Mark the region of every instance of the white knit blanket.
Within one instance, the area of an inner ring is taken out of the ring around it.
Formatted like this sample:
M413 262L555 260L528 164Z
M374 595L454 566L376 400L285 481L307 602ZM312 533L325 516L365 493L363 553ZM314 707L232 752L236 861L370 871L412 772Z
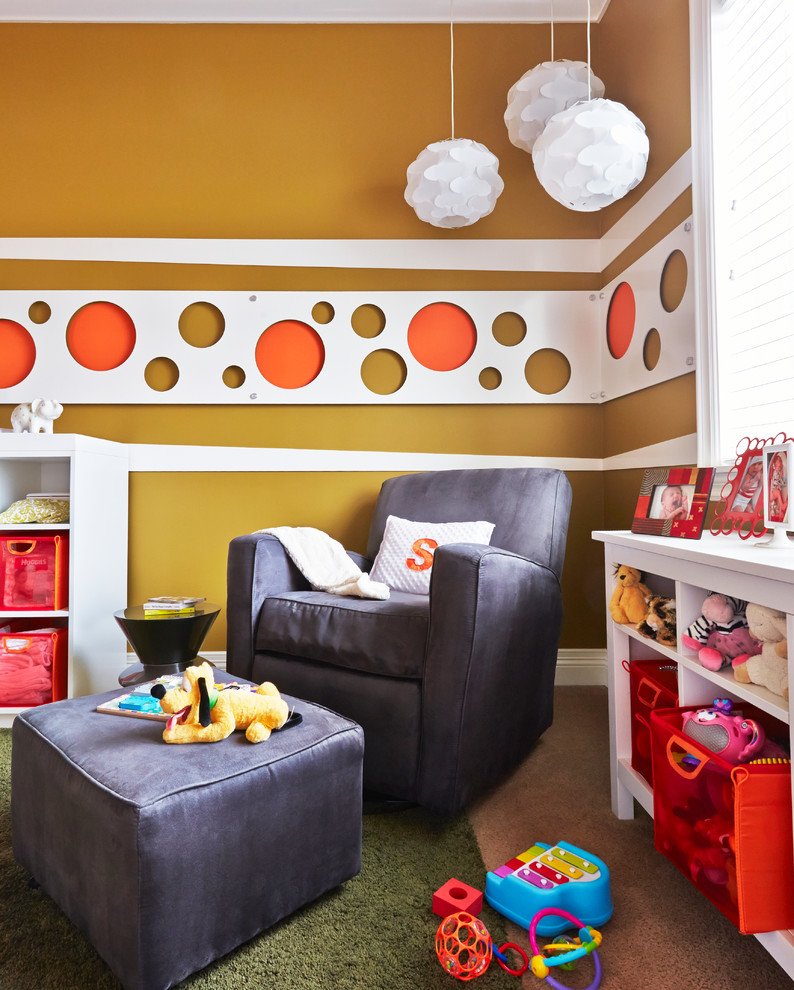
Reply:
M273 535L280 541L286 552L304 576L315 589L339 595L384 600L390 597L388 585L372 581L367 573L363 572L348 555L341 544L322 531L309 527L288 527L284 526L259 530L256 532Z

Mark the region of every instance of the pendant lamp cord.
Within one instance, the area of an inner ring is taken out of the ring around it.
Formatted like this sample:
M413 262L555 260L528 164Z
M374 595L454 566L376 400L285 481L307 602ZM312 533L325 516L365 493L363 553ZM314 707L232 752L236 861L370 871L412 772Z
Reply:
M451 139L454 140L455 130L454 107L454 34L453 30L454 14L454 0L450 0L450 74L451 126Z
M592 76L591 71L591 48L590 27L591 11L590 0L587 0L587 47L588 91L588 101L592 101L591 84L591 80Z
M554 60L554 0L551 0L550 9L551 35L551 62L555 61Z

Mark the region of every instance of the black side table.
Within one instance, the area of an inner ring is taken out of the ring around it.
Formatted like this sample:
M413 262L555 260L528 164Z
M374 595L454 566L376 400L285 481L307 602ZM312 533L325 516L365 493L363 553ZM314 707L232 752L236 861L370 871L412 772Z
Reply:
M126 688L164 675L178 673L195 663L200 647L222 608L216 604L204 602L196 607L195 613L184 615L147 615L141 606L134 606L115 612L114 616L141 663L124 670L118 677L119 684Z

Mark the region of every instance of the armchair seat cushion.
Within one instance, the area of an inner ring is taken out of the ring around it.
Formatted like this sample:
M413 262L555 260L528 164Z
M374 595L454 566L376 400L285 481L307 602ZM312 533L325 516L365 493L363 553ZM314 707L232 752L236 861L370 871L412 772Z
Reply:
M255 641L255 651L276 652L378 675L409 679L422 679L429 622L429 597L394 591L386 601L343 597L316 591L293 591L268 596L263 603Z

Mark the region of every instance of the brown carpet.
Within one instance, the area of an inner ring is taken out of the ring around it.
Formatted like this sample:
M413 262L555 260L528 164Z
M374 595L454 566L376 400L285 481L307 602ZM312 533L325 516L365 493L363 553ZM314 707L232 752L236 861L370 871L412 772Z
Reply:
M487 869L494 869L537 841L552 843L564 839L604 860L610 870L615 910L611 920L600 928L605 939L599 952L604 974L600 987L615 990L792 990L792 981L753 936L741 935L653 845L653 821L639 806L633 821L620 821L612 815L610 801L607 696L605 687L561 687L556 690L555 721L527 760L508 781L468 810ZM593 975L592 960L581 960L573 973L553 972L562 985L588 987ZM508 937L528 951L527 933L508 921ZM521 980L522 989L545 990L546 983L527 973ZM518 987L520 982L504 973L504 988Z

